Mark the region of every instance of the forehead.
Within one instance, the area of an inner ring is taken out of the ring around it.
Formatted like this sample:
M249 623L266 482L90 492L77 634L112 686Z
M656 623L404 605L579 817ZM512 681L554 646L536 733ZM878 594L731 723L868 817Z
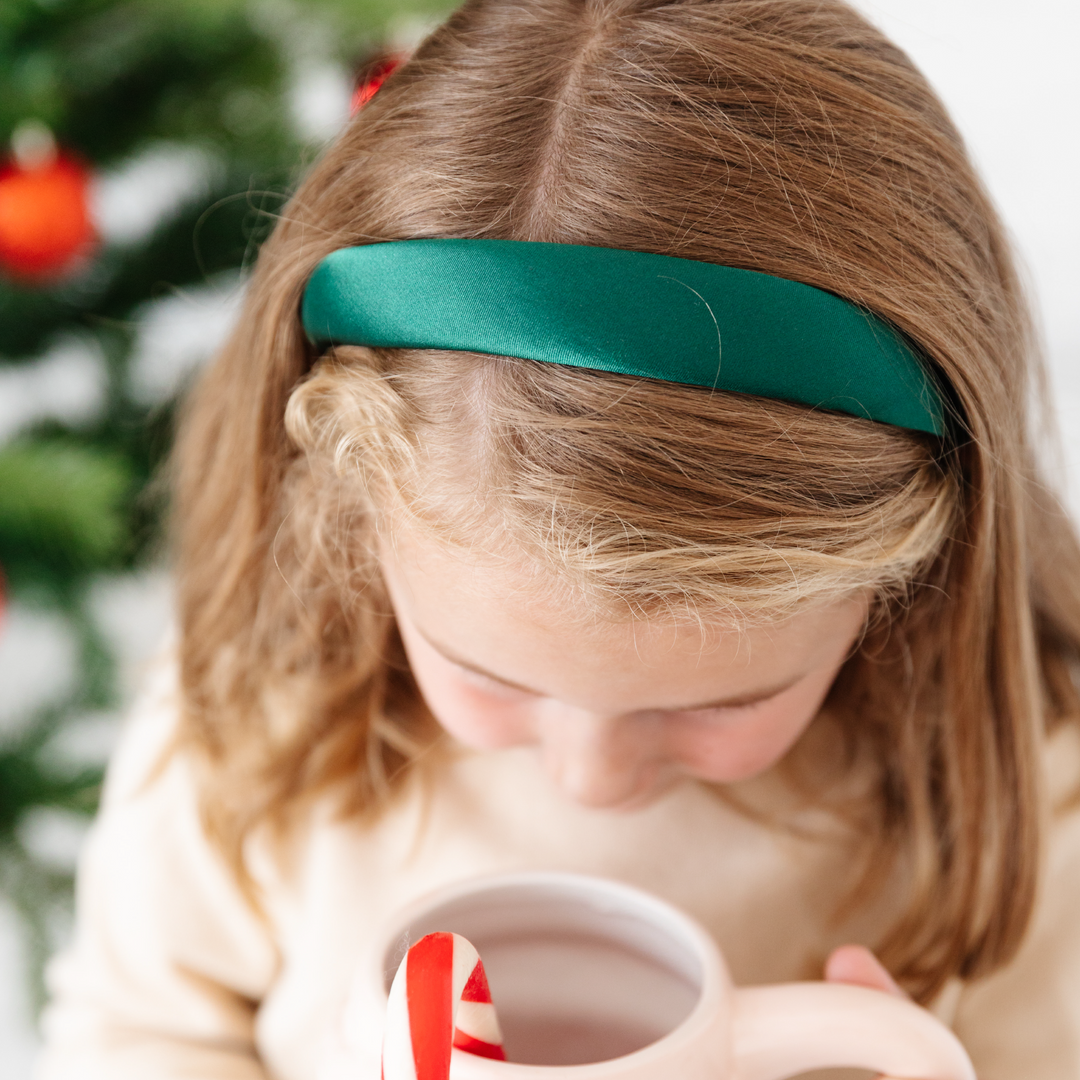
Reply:
M455 537L447 539L435 525L397 522L383 536L380 548L381 564L395 576L399 592L408 591L410 608L437 618L440 612L468 609L504 623L556 628L580 639L601 640L633 635L639 638L674 633L681 637L693 632L699 640L709 636L706 626L720 625L720 620L702 620L688 600L645 609L615 592L551 561L551 553L533 554L517 536L499 531L497 526L480 530L474 542L463 544ZM724 622L725 631L735 631L734 619Z
M399 615L413 630L446 655L505 680L563 700L600 708L666 708L753 693L798 677L830 657L857 631L864 606L845 603L815 607L787 619L740 627L729 620L696 618L690 613L669 610L644 617L602 611L564 583L553 570L512 551L454 547L427 533L397 528L383 551L382 565Z

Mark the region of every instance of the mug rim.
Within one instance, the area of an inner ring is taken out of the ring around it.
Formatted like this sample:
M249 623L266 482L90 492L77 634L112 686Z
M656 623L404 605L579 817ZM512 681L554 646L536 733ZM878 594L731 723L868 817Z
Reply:
M656 915L655 924L673 923L692 948L702 972L694 1008L676 1027L651 1043L620 1057L569 1065L531 1064L491 1060L453 1048L452 1063L465 1056L471 1074L502 1080L604 1080L609 1077L630 1077L656 1066L658 1059L678 1058L693 1048L695 1053L702 1039L717 1039L718 1066L730 1058L730 1029L734 989L729 970L716 942L696 919L667 901L643 889L612 878L575 872L534 870L505 873L487 873L464 878L425 893L398 910L380 938L384 944L378 955L378 991L384 1005L387 1000L387 956L408 926L436 908L497 888L555 887L580 892L584 889L603 894L639 915L649 912Z

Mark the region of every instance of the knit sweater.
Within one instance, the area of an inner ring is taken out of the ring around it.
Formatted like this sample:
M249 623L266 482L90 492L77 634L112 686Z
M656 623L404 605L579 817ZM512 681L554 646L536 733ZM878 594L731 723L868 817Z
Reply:
M254 908L200 825L193 765L181 752L164 757L177 719L173 668L163 663L153 685L137 707L111 765L102 807L79 867L76 939L52 965L38 1080L323 1080L377 1078L379 1016L350 1019L345 1005L353 983L379 962L386 926L401 906L445 884L478 874L535 869L578 871L615 878L654 892L694 916L714 935L739 985L809 978L832 948L849 940L873 944L892 913L896 891L885 887L872 905L838 924L837 909L849 884L859 840L826 815L803 814L796 829L782 829L737 809L708 785L687 781L642 810L613 812L577 807L551 786L532 750L443 755L437 766L415 769L391 803L374 819L339 819L329 799L314 807L286 844L256 833L244 853L261 902ZM1080 1076L1080 811L1057 817L1036 915L1019 954L1004 969L976 983L951 985L933 1007L968 1047L981 1080L1063 1080ZM1052 745L1050 765L1059 787L1077 773L1078 741L1066 736Z

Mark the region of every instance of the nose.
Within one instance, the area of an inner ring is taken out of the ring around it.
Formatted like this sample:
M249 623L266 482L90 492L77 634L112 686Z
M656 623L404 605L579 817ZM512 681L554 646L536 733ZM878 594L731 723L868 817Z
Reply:
M598 808L612 808L636 801L647 795L656 782L658 763L649 722L636 716L605 716L559 705L553 707L543 721L540 740L544 763L549 775L565 794L582 805Z

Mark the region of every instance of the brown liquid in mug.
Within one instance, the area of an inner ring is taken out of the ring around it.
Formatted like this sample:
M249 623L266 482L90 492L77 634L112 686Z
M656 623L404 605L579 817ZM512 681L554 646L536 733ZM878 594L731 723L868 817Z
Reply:
M668 1033L664 1031L644 1031L639 1026L619 1023L614 1020L597 1021L585 1019L579 1020L565 1017L509 1017L503 1025L508 1060L522 1064L545 1065L578 1065L617 1058L643 1048Z
M538 1065L576 1065L612 1059L642 1049L669 1033L688 1016L697 1000L698 990L680 974L647 957L605 940L537 935L477 943L484 961L505 1041L508 1061Z

